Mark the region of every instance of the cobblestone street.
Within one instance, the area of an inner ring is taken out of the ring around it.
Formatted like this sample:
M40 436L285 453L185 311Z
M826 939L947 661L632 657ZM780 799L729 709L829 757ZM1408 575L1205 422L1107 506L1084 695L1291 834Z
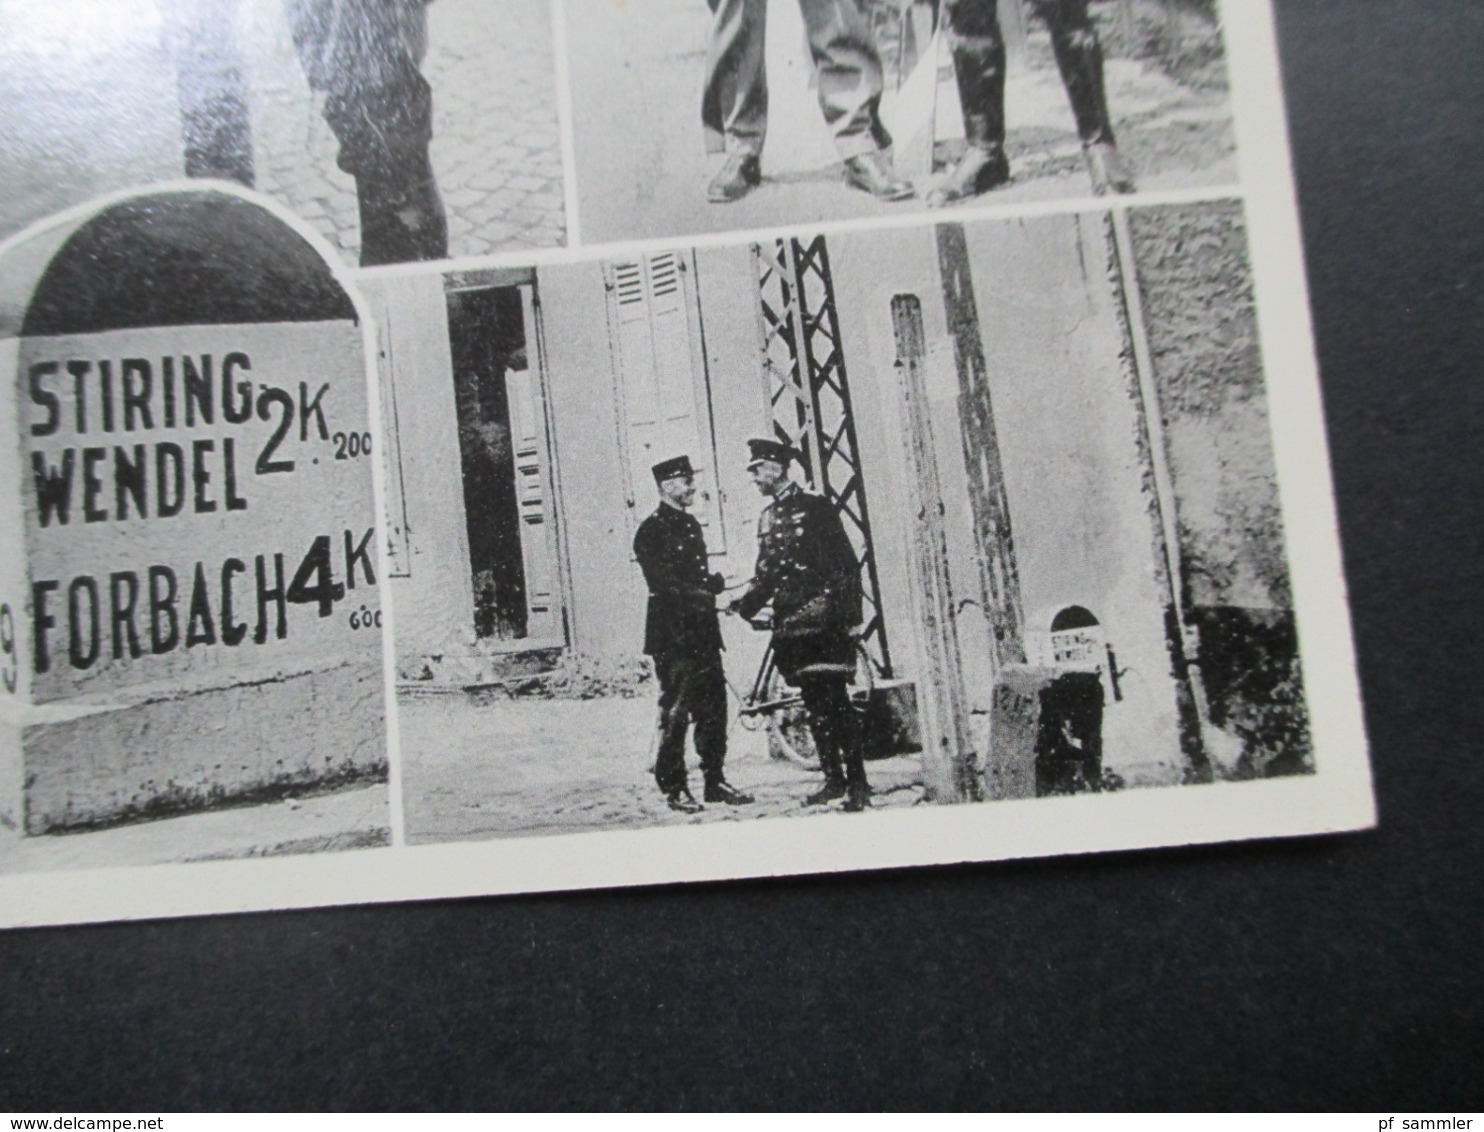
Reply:
M549 16L545 6L524 0L439 0L428 8L428 52L422 70L433 88L435 117L431 158L448 213L450 257L463 257L521 248L558 246L565 240L563 180ZM260 48L251 62L254 80L255 157L260 189L277 197L316 226L354 262L360 248L353 180L335 167L336 141L319 113L278 12L271 8L246 39Z
M713 804L693 817L669 811L647 768L656 704L648 697L577 700L501 700L485 705L460 693L404 695L399 700L404 805L409 843L750 820L771 817L802 817L835 813L839 806L806 808L800 802L822 782L819 774L768 757L764 733L732 728L726 774L733 785L756 796L756 803L737 807ZM924 796L916 757L905 756L867 762L875 809L911 806ZM692 752L690 756L691 786L699 800L702 781Z
M184 175L173 61L157 9L150 0L118 0L92 20L93 35L77 37L45 6L0 12L0 96L8 111L0 129L0 159L7 163L7 197L0 204L0 236L93 195ZM548 6L526 0L439 0L428 8L428 52L422 69L433 88L435 117L431 161L449 214L450 256L459 257L560 244L565 240L564 188ZM336 144L298 65L280 3L241 4L237 26L249 82L257 187L309 221L355 264L360 252L354 181L335 166Z

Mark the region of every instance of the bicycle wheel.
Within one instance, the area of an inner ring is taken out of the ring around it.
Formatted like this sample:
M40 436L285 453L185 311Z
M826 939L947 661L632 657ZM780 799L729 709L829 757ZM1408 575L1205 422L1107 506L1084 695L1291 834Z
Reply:
M796 688L788 684L774 668L767 683L765 701L781 705L767 713L770 755L777 759L790 762L805 769L818 770L820 763L804 706ZM875 674L869 655L861 644L856 643L856 680L850 687L850 699L857 716L858 725L863 726L875 683Z
M776 759L792 763L805 769L816 770L820 765L802 700L797 689L787 683L774 668L765 687L765 701L779 705L766 713L769 755Z

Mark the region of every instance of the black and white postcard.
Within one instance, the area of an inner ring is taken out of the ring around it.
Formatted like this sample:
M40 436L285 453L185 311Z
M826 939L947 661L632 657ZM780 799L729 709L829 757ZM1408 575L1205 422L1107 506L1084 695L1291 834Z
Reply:
M0 557L0 925L18 925L872 869L1346 831L1375 821L1339 554L1269 7L1207 0L499 0L134 0L121 4L0 5L9 102L0 251L0 518L7 535Z

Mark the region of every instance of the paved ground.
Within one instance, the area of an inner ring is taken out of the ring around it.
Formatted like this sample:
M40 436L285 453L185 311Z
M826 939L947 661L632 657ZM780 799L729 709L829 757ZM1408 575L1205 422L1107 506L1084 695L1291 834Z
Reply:
M571 61L579 223L583 242L758 228L830 219L909 214L921 210L920 200L888 205L846 188L805 77L770 63L770 137L764 156L764 185L742 201L727 205L706 204L703 191L720 160L703 154L699 112L708 12L692 0L646 0L641 4L615 4L605 0L569 0L567 36ZM1236 183L1235 142L1219 60L1202 68L1199 82L1177 82L1156 65L1117 55L1111 41L1106 75L1110 102L1122 149L1143 190ZM1024 64L1012 70L1007 95L1013 180L990 198L994 204L1085 196L1090 190L1064 89L1055 71L1045 31L1035 24ZM939 86L939 138L962 137L950 71ZM938 146L939 165L955 156L962 144L945 141ZM771 9L798 23L790 4ZM934 178L917 178L920 194Z
M545 5L523 0L440 0L429 7L429 51L422 68L434 91L435 122L432 161L449 216L450 256L475 256L508 249L560 245L565 239L563 176L556 111L550 16ZM260 21L248 41L254 44L255 154L260 188L284 200L354 258L359 249L353 181L334 166L336 144L304 80L285 27L268 6L273 18Z
M650 697L583 700L497 700L484 704L457 693L401 696L399 707L407 838L411 843L758 819L768 817L805 817L834 808L804 808L800 801L821 783L820 775L768 757L763 734L732 729L727 776L738 787L756 795L756 804L739 807L712 805L693 817L669 811L648 772L655 707ZM923 794L917 759L900 757L868 763L876 808L913 805ZM692 755L691 786L699 797L701 780Z
M79 18L74 5L0 3L0 162L4 162L6 192L0 200L0 237L55 211L98 194L182 175L173 63L153 0L77 0L87 12ZM450 214L450 254L467 257L499 250L559 245L565 238L564 199L548 6L528 0L440 0L429 8L429 52L423 68L434 89L436 119L431 158ZM353 182L334 166L335 143L302 76L278 3L242 4L239 32L250 74L257 186L305 217L355 262L359 247ZM91 34L78 36L73 23L83 17Z
M322 852L390 844L388 789L383 785L357 788L281 802L224 809L91 831L26 837L0 826L0 874L143 865Z

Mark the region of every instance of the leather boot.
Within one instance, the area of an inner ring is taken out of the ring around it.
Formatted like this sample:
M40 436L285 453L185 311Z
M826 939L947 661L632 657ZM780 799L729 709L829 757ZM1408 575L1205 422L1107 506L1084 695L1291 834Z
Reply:
M404 174L400 171L387 176L367 172L356 177L360 222L361 253L360 262L363 267L440 259L447 256L448 227L444 206L429 166Z
M991 144L971 144L953 167L929 193L925 201L929 207L940 207L988 192L1008 181L1010 177L1009 162L1001 146Z
M739 200L760 184L761 180L760 158L755 154L744 152L735 152L729 155L721 169L708 186L707 198L710 203L729 203Z
M755 801L754 796L738 790L722 778L707 778L704 789L703 796L705 803L735 805L745 805Z
M1066 24L1060 17L1049 21L1054 55L1072 108L1079 136L1085 146L1114 140L1106 99L1103 58L1099 39L1089 20L1082 24Z
M870 806L870 789L866 775L864 759L864 746L865 738L861 730L859 718L852 714L847 725L847 732L841 736L841 752L846 791L846 802L842 808L847 812L858 812Z
M845 181L850 186L867 192L881 202L894 202L909 199L915 195L915 190L910 182L898 175L884 154L877 151L849 158L845 162Z
M846 781L836 737L832 734L829 725L812 727L825 780L824 785L806 798L804 806L812 806L826 804L845 796L846 790Z
M693 796L687 787L680 787L668 791L666 795L667 803L670 809L683 814L692 815L702 812L704 808Z
M1010 180L1009 162L1004 152L1006 130L1004 109L1006 64L1003 42L997 35L961 40L954 44L953 53L955 75L965 127L966 147L964 154L927 197L929 207L938 207L987 192Z
M825 784L818 790L807 796L803 804L807 806L823 805L846 796L847 792L847 787L843 779L827 779Z
M1112 141L1103 141L1084 145L1084 156L1095 195L1126 194L1136 192L1135 182L1123 163L1118 150Z
M1090 22L1069 26L1058 19L1052 23L1052 40L1055 57L1073 110L1094 195L1133 193L1137 188L1118 151L1107 105L1103 59L1100 42Z

